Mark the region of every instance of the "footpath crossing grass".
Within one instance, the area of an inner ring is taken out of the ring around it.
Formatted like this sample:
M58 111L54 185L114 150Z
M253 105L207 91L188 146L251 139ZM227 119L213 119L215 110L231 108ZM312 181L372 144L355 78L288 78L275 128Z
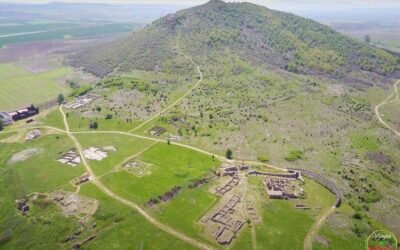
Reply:
M126 198L134 201L143 204L151 198L161 195L170 190L175 186L186 187L190 181L204 176L209 171L218 166L220 162L211 158L210 156L188 149L172 145L163 144L159 143L143 153L139 158L140 161L151 163L156 166L151 175L140 177L124 172L117 172L107 175L102 178L103 183L116 193Z
M316 218L321 210L325 208L329 208L334 203L334 195L320 185L305 177L305 185L302 186L306 193L307 197L303 202L310 205L314 209L308 210L299 210L294 208L294 203L290 201L280 200L269 200L264 193L260 198L262 201L262 211L263 223L256 226L257 244L259 246L268 249L303 249L304 238L314 223ZM261 179L252 179L250 183L255 187L262 187Z
M100 203L99 207L94 215L94 219L97 224L98 237L87 245L87 249L174 249L197 249L192 246L156 228L148 222L140 215L129 208L114 200L113 200L104 194L92 184L87 184L82 187L80 194L97 199Z
M75 134L76 138L79 140L81 145L83 149L91 147L101 148L104 147L111 146L115 147L116 151L114 152L112 151L108 153L108 157L102 160L103 161L88 160L88 162L97 176L100 176L114 169L117 165L122 164L124 160L136 154L150 145L154 142L147 140L145 140L118 134Z
M63 86L56 81L72 72L70 68L60 68L50 71L36 74L28 72L12 64L0 64L0 110L9 111L32 104L37 104L52 99L56 98L59 93L68 93L68 88Z

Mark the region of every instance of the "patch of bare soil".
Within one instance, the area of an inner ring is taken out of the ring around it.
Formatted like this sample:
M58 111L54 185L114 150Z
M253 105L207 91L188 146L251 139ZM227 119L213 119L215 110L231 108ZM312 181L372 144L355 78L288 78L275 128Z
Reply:
M7 164L9 165L13 165L19 162L25 161L29 159L30 158L43 153L45 149L41 148L31 148L19 152L15 154L8 160Z
M325 237L318 235L317 237L316 235L315 241L324 246L327 247L329 246L329 242Z
M81 196L75 193L68 192L62 191L56 191L52 193L51 192L50 196L54 203L61 208L65 216L75 216L81 219L87 219L91 217L96 211L98 207L99 203L97 200L90 198Z

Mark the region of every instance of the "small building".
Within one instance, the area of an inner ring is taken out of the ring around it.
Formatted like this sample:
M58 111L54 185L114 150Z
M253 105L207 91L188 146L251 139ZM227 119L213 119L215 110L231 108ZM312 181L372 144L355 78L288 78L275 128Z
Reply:
M30 106L13 112L11 112L8 114L12 117L13 121L16 121L28 118L29 117L39 114L39 109L37 108L33 105Z
M3 123L4 126L7 126L13 124L13 120L11 115L9 113L5 112L0 112L0 119Z

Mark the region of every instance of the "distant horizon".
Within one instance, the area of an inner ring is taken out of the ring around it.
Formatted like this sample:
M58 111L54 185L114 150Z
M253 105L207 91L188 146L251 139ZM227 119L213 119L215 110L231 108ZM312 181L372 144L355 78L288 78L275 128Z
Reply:
M334 9L349 8L357 8L361 9L366 8L400 8L400 2L393 0L380 1L376 0L350 0L346 1L342 0L327 0L323 1L311 0L254 0L242 1L228 0L227 2L248 2L269 7L277 7L280 9L299 9L306 10L310 8L330 8ZM144 5L154 5L152 4L163 5L192 6L203 4L209 1L205 0L146 0L148 1L140 0L67 0L58 1L40 0L16 0L12 1L8 0L0 0L0 3L13 4L49 4L53 3L76 4L98 4L121 5L135 5L139 4Z

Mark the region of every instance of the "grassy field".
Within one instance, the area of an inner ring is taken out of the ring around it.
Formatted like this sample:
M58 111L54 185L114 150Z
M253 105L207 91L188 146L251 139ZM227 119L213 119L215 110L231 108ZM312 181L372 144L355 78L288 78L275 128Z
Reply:
M128 131L141 123L138 121L126 121L118 119L107 119L103 116L94 118L90 118L79 115L79 111L68 111L68 122L70 126L71 131L89 131L90 129L89 127L90 123L96 121L98 124L98 130L107 131Z
M306 192L307 198L302 202L308 204L314 209L308 210L298 210L294 208L294 203L290 201L278 200L269 200L263 192L259 198L262 205L261 207L263 223L256 226L255 230L256 232L257 246L261 249L303 249L303 241L308 231L314 223L314 219L322 209L329 208L334 200L333 195L316 183L306 178L306 184L302 186ZM263 190L259 188L263 185L260 179L251 178L250 180L251 186L257 190ZM244 242L240 242L240 244L245 244Z
M219 161L213 160L210 156L172 145L165 144L156 144L137 158L140 160L151 163L156 166L151 175L140 177L124 172L117 172L104 176L101 180L112 190L122 196L137 202L143 204L151 198L156 197L163 194L171 189L175 186L180 186L185 188L189 182L197 178L200 178L219 165Z
M31 73L19 68L12 64L0 64L0 110L4 110L9 111L26 106L26 105L42 103L47 100L56 98L59 93L67 93L68 89L57 81L64 77L65 77L72 72L70 68L60 68L50 71L42 73Z
M252 228L251 228L253 226L247 227L246 227L240 235L240 236L237 240L236 238L231 249L236 250L246 250L255 249L253 248L252 237L252 231L251 233Z
M353 209L347 204L343 204L326 222L321 228L313 244L314 249L320 250L325 249L362 249L365 245L365 237L358 237L350 232L351 228L351 219L349 219L354 213Z
M208 240L208 237L204 237L203 228L197 222L200 218L211 206L217 202L219 198L208 191L209 185L205 185L196 189L186 189L170 202L163 204L156 208L151 210L159 219L161 221L188 234L193 237L203 240ZM216 244L215 241L208 241L212 244Z
M100 148L106 146L114 146L117 151L115 152L110 152L108 157L100 161L89 161L90 166L92 167L96 175L100 176L107 173L112 170L119 164L122 164L126 158L128 158L136 154L145 148L151 145L152 141L143 140L132 137L128 137L123 135L113 134L94 135L90 134L80 134L76 136L81 143L83 148L94 147Z
M57 106L51 110L49 110L49 113L43 117L41 117L40 122L49 126L55 127L60 129L65 130L65 126L64 124L62 115Z
M73 146L68 137L61 135L47 135L28 143L7 143L0 144L2 148L0 158L3 166L1 169L6 174L12 176L19 185L17 189L13 192L21 196L34 192L43 192L54 189L69 183L73 178L83 174L83 167L79 166L74 168L67 165L64 165L56 161L60 154L73 147ZM11 166L7 163L13 154L29 148L42 148L45 150L40 154L35 156L24 161L17 162ZM10 181L11 179L4 177L3 181ZM59 175L60 171L62 171L63 175Z
M135 24L130 23L114 23L94 25L92 24L60 24L48 23L50 24L28 25L24 27L17 27L19 26L10 27L0 35L0 48L5 45L19 43L24 43L60 39L79 38L83 38L118 34L128 32L132 30ZM22 34L14 35L23 32L33 32L29 34Z
M59 249L59 243L65 237L67 233L72 231L79 225L77 221L62 216L54 205L46 204L41 207L32 206L29 218L20 216L15 207L15 200L23 198L24 196L33 192L46 192L61 188L71 189L69 181L83 173L82 165L74 168L58 163L56 159L60 153L72 146L68 138L61 135L48 135L26 144L22 143L0 143L0 210L0 248L5 249L19 249L30 248L37 249L42 248ZM24 161L18 162L12 165L8 164L10 157L16 153L28 148L44 148L43 152Z
M98 199L100 202L100 206L94 216L99 233L99 237L88 245L87 244L87 249L193 249L193 247L179 240L172 236L157 229L150 224L141 216L135 212L121 204L112 200L100 192L94 185L89 184L82 187L80 194Z

